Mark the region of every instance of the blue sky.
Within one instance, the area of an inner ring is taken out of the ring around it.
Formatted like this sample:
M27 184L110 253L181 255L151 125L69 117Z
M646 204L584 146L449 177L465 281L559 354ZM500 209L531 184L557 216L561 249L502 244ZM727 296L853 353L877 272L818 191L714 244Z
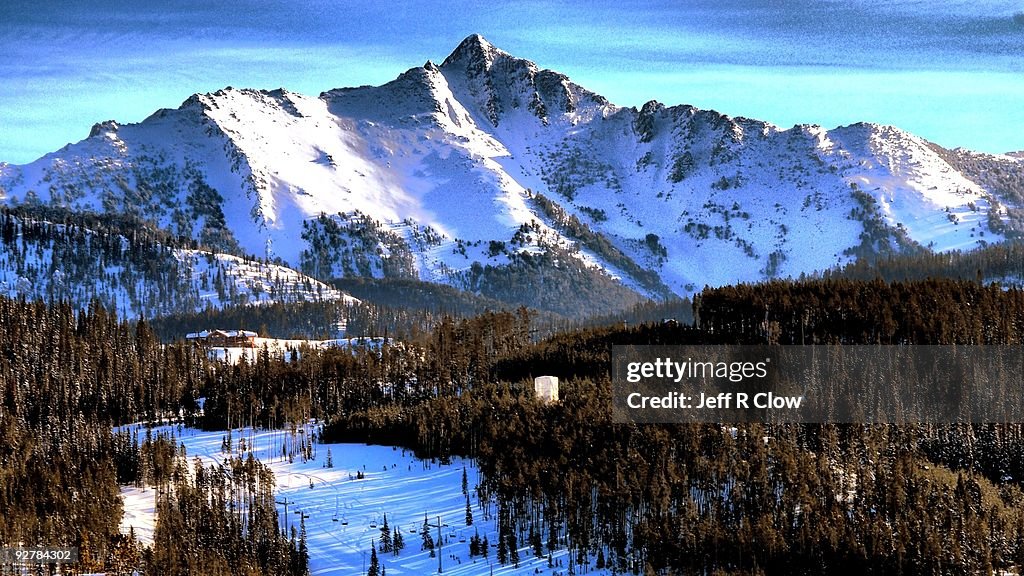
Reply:
M476 31L507 51L563 73L615 103L638 106L653 98L668 104L691 104L733 115L764 119L786 127L799 123L817 123L830 127L862 120L896 125L944 145L996 152L1024 149L1024 5L1017 1L885 1L734 0L631 3L598 1L587 4L541 0L489 5L458 0L399 3L272 0L189 2L178 0L84 2L3 0L0 40L0 159L21 164L86 136L92 123L108 119L136 123L160 107L176 107L191 94L227 87L286 88L311 95L335 87L385 83L407 68L442 59L466 36Z

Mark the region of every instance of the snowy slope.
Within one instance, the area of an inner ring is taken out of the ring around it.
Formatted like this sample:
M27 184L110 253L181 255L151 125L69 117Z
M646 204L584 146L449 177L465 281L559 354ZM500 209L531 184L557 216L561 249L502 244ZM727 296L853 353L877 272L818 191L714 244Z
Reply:
M419 460L410 453L392 447L349 444L317 444L314 459L304 462L298 456L291 463L280 455L282 445L297 444L304 431L297 437L285 431L254 431L249 429L232 431L236 441L244 437L254 456L274 471L279 501L288 501L287 517L284 506L277 507L282 527L298 524L299 514L305 514L312 575L353 576L365 574L372 541L378 541L385 513L390 527L402 529L406 547L399 555L379 554L381 564L390 576L436 574L439 561L420 549L419 533L426 515L432 525L441 517L443 542L440 557L444 573L459 576L529 574L567 574L568 553L565 548L552 553L553 568L548 568L548 558L536 558L527 544L520 549L520 566L498 564L496 547L491 549L487 559L468 557L468 539L476 533L494 543L498 542L494 502L490 503L490 518L480 506L474 489L480 478L472 460L454 459L449 465ZM153 490L122 488L126 511L121 526L123 533L134 527L137 537L145 543L155 527ZM225 433L166 427L155 428L154 432L177 433L177 440L186 446L188 460L199 457L205 465L222 463L226 455L220 451ZM466 526L465 497L460 489L463 469L467 477L473 515L473 526ZM611 572L592 568L587 572L600 576ZM325 468L329 449L334 468ZM366 478L356 478L361 471Z
M69 301L75 308L85 308L95 299L125 318L152 317L172 313L189 313L232 305L265 304L283 302L344 301L353 303L357 300L321 282L281 265L219 253L167 246L110 232L99 232L80 226L4 215L0 243L0 295L15 298Z
M559 250L645 294L686 293L703 286L816 271L877 250L964 249L1001 240L1014 227L1003 225L1023 200L956 169L948 152L896 128L862 123L832 130L802 124L789 129L683 105L668 107L652 101L640 109L619 107L556 73L504 52L474 34L439 65L429 62L382 86L336 89L314 97L287 92L227 89L191 97L177 110L161 110L137 125L97 124L90 137L24 166L0 165L0 196L7 202L42 202L96 210L131 211L215 247L277 257L320 278L343 275L408 276L458 285L474 263L503 267L515 254ZM531 200L531 192L543 194L588 229L583 235L559 226ZM1024 158L1001 155L1003 169L1024 173ZM644 280L637 270L654 270L659 282Z

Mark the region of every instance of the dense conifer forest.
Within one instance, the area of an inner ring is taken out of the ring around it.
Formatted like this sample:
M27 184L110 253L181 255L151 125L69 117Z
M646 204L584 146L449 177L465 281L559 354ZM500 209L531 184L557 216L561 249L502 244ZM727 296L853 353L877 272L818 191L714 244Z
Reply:
M324 441L364 441L409 447L425 458L475 457L482 473L471 511L498 519L497 560L511 564L521 542L541 557L557 547L573 550L570 574L598 567L635 574L757 573L973 574L1024 566L1024 424L972 425L628 425L611 423L610 353L612 344L1019 344L1024 331L1024 292L967 281L929 280L895 282L824 279L706 289L690 303L693 321L678 313L680 304L635 312L657 320L574 329L539 339L526 309L437 319L426 329L377 350L308 350L283 360L263 353L254 361L221 366L183 342L162 344L148 322L121 322L98 305L77 311L68 306L0 299L0 546L21 543L79 546L85 570L138 567L148 574L304 574L302 534L285 534L277 523L271 475L256 461L230 459L231 481L189 461L172 436L131 437L117 425L168 418L207 429L247 426L279 427L316 418ZM119 533L119 484L149 485L161 493L154 545L145 549ZM562 379L561 403L543 404L533 398L531 379L546 373ZM240 493L247 507L231 506Z
M1024 244L1017 242L1005 242L966 252L955 251L946 253L924 253L893 255L877 258L873 262L859 261L824 272L821 276L828 278L843 278L859 280L883 279L887 281L904 280L922 280L930 278L944 278L962 280L1004 283L1010 285L1020 285L1024 277Z
M114 425L143 420L152 421L194 411L211 368L202 355L189 345L162 346L146 323L122 323L98 305L84 310L0 298L0 384L0 546L37 545L78 547L81 571L144 569L145 574L306 574L297 539L279 531L270 473L256 462L233 462L231 480L203 469L187 474L188 461L173 439L147 438L141 443L114 432ZM155 545L144 550L132 539L118 533L122 505L118 484L147 485L159 491ZM248 491L247 506L228 509L224 495Z

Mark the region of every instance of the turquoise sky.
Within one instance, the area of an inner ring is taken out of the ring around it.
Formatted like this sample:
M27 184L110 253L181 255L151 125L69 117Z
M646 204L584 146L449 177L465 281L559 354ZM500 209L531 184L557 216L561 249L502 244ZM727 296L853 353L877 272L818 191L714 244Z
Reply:
M816 123L830 127L862 120L892 124L949 147L960 146L991 152L1024 150L1024 5L1016 1L943 2L850 0L840 2L784 0L650 3L529 1L505 5L462 1L398 3L277 0L186 2L172 0L91 2L6 2L0 22L0 161L24 163L86 136L92 123L108 119L136 123L160 107L176 107L191 94L227 87L286 88L311 95L335 87L385 83L405 69L445 57L465 36L477 32L507 51L563 73L618 104L638 106L653 98L668 104L691 104L733 115L764 119L785 127L798 123Z

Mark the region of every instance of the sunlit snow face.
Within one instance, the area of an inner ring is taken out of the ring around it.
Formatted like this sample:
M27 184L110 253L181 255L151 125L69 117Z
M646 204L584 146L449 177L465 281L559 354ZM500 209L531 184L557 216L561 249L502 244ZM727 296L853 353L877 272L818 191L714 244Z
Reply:
M478 31L503 49L562 72L620 105L639 105L649 99L714 108L731 115L757 117L782 125L816 123L831 126L862 120L893 124L949 146L964 146L991 152L1024 148L1018 128L1024 121L1018 98L1024 91L1024 18L1016 1L956 2L812 1L808 0L697 2L593 3L584 11L567 3L540 1L497 7L435 0L396 7L372 2L350 3L253 0L244 11L220 4L167 0L149 3L111 2L105 11L72 2L49 2L46 11L29 2L8 3L0 33L0 75L6 88L0 92L0 160L22 163L86 136L92 123L111 118L124 122L139 121L159 107L174 107L193 92L212 91L227 85L289 89L314 95L332 87L382 83L429 58L440 60L467 34Z

